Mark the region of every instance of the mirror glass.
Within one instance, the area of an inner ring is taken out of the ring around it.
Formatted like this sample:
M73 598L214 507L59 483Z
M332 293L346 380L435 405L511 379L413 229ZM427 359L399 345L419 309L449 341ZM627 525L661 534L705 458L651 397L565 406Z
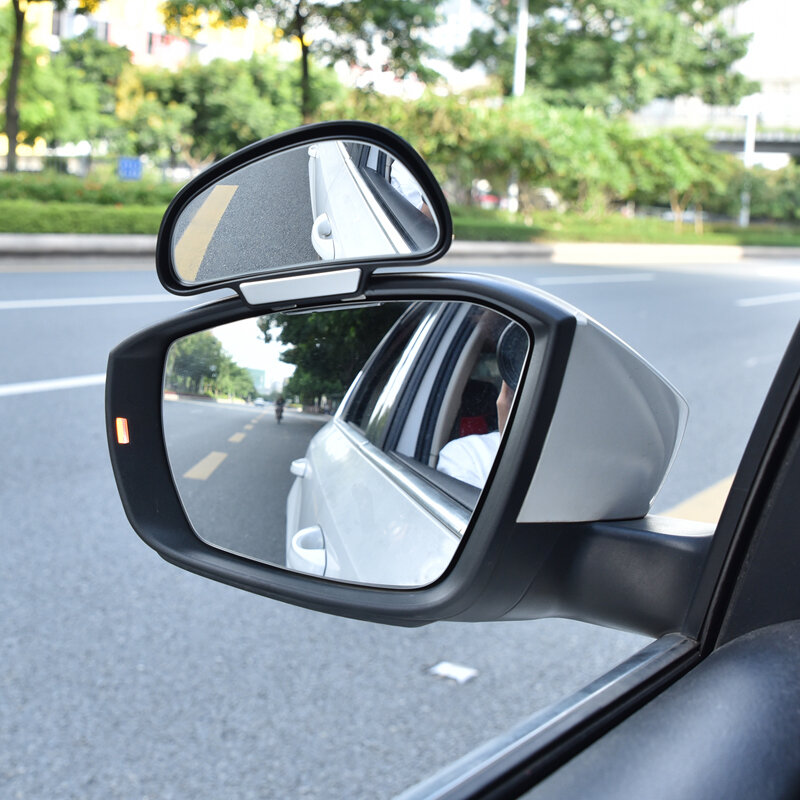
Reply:
M163 402L164 434L171 470L188 518L198 536L211 545L248 558L333 579L383 586L422 586L437 579L451 562L495 459L530 343L524 329L492 310L466 303L425 301L274 314L249 318L174 341L166 360Z
M172 233L172 264L177 277L186 285L196 285L258 273L266 273L306 264L366 258L417 256L434 249L439 235L439 223L433 216L429 202L413 172L384 149L363 141L326 140L304 145L264 157L235 170L195 197L179 214Z

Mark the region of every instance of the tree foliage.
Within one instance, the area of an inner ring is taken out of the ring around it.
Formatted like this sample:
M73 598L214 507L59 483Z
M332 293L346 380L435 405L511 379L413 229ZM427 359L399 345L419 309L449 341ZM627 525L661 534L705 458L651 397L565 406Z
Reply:
M400 75L410 72L427 73L422 58L432 50L421 36L422 32L436 25L438 3L415 0L325 0L316 3L309 0L166 0L162 7L167 27L190 35L200 27L200 12L207 12L215 22L232 25L241 24L252 14L273 25L278 36L287 35L296 40L300 47L301 63L299 108L303 121L310 121L314 109L313 78L310 63L312 57L324 64L330 64L340 59L362 65L378 44L388 49L387 66Z
M549 102L559 105L588 106L614 112L638 109L656 98L672 98L682 95L698 96L710 104L735 104L742 97L757 90L757 86L731 68L746 53L749 37L731 34L720 20L720 14L737 0L531 0L526 72L528 86ZM463 68L479 64L499 80L506 94L510 93L513 74L517 3L478 0L490 23L487 27L473 30L467 44L453 58L455 64Z
M218 59L206 64L193 61L175 72L164 69L141 70L126 76L120 90L119 115L126 123L128 145L134 152L180 155L195 166L212 161L257 140L296 126L301 122L297 101L297 84L287 78L288 67L273 57L256 55L247 60L229 61ZM335 97L338 88L331 74L318 75L319 86L330 86L330 95Z
M281 361L296 365L295 371L286 383L285 392L291 396L299 396L304 403L312 403L323 396L340 399L386 333L405 308L405 304L393 303L376 307L297 314L276 313L262 317L258 324L268 342L273 339L290 346L281 354Z
M166 376L166 388L176 391L219 397L250 399L257 395L251 375L247 369L236 364L210 330L180 338L170 350L167 361Z
M17 170L16 148L21 130L19 106L20 81L26 71L25 18L29 6L45 0L11 0L10 6L12 23L9 40L10 54L7 71L3 81L3 88L5 95L5 108L4 131L8 139L9 149L7 160L7 169L10 173ZM88 13L94 11L99 7L101 0L78 0L75 10L78 13ZM61 11L71 4L69 0L48 0L56 11Z

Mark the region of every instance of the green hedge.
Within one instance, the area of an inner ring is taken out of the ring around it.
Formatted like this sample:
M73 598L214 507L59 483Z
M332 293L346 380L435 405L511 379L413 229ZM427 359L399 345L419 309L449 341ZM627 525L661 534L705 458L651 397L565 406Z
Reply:
M531 225L521 219L513 221L506 212L458 207L452 208L455 237L467 241L513 241L520 242L537 241L608 242L631 243L780 246L800 246L800 227L756 224L742 230L732 223L706 223L704 234L697 234L692 223L684 223L682 230L677 233L672 222L654 218L626 218L619 214L595 216L549 211L534 212Z
M685 224L682 233L675 232L672 223L657 219L627 219L615 214L599 217L589 217L577 214L550 212L536 212L532 225L512 220L506 213L453 208L454 231L457 239L469 241L582 241L642 243L727 244L776 246L800 246L800 228L754 225L744 230L730 224L707 225L704 235L696 234L691 224ZM37 202L30 200L11 200L4 198L0 200L0 233L83 233L106 234L156 234L166 205L106 205L90 203Z
M84 179L54 172L0 174L0 200L29 200L43 202L86 203L102 205L123 205L158 206L167 205L178 189L177 185L146 180L138 181L122 181L115 179Z
M83 233L106 234L156 234L166 206L148 206L128 205L120 207L81 203L41 203L25 200L11 200L1 199L0 204L0 233Z

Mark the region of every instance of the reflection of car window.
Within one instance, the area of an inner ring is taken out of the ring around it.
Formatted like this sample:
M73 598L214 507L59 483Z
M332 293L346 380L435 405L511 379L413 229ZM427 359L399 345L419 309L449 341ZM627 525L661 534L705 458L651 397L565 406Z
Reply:
M438 235L436 224L424 210L428 208L428 202L412 173L402 164L385 151L378 147L354 142L346 142L345 146L352 160L377 203L389 217L395 227L412 251L424 251L434 246Z
M468 507L472 507L477 498L474 485L469 487L437 470L438 456L443 447L452 440L475 434L497 434L498 426L496 402L501 383L496 354L497 340L508 323L507 318L492 311L468 304L448 303L417 306L400 320L370 361L345 412L345 419L358 426L371 442Z
M365 432L370 429L372 420L380 400L385 414L387 390L410 341L430 310L429 304L418 304L408 310L388 334L366 366L356 391L345 412L345 419ZM374 440L374 423L370 438Z

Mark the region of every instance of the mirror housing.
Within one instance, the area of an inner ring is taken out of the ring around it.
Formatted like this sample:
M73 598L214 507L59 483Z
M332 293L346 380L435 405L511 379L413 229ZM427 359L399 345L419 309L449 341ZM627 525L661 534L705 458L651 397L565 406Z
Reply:
M173 294L186 295L232 287L252 306L309 293L318 296L358 295L371 271L378 265L418 265L434 261L446 253L452 240L452 222L444 194L424 161L406 141L386 128L366 122L342 121L308 125L256 142L213 164L179 191L163 216L157 240L156 267L161 284ZM314 275L314 285L302 282L304 275Z
M373 272L363 288L363 301L456 300L495 309L521 325L534 344L519 384L517 399L497 459L450 567L431 585L409 589L385 588L336 582L263 564L211 547L195 535L182 508L167 461L162 424L162 384L166 354L171 343L182 336L249 316L254 312L236 297L194 309L125 341L110 354L107 384L107 424L112 465L128 519L142 538L169 562L194 572L266 596L329 613L408 627L445 619L475 621L563 616L656 635L680 629L710 540L711 527L686 525L645 517L670 464L685 421L685 404L672 387L624 343L569 305L522 283L487 276L413 272L394 268ZM615 479L614 467L620 457L642 471L634 481ZM291 304L300 310L320 307L318 299L298 298ZM127 419L129 442L117 438L117 419ZM562 483L551 503L542 487ZM327 301L328 305L348 302L348 296ZM591 443L591 458L581 458Z

